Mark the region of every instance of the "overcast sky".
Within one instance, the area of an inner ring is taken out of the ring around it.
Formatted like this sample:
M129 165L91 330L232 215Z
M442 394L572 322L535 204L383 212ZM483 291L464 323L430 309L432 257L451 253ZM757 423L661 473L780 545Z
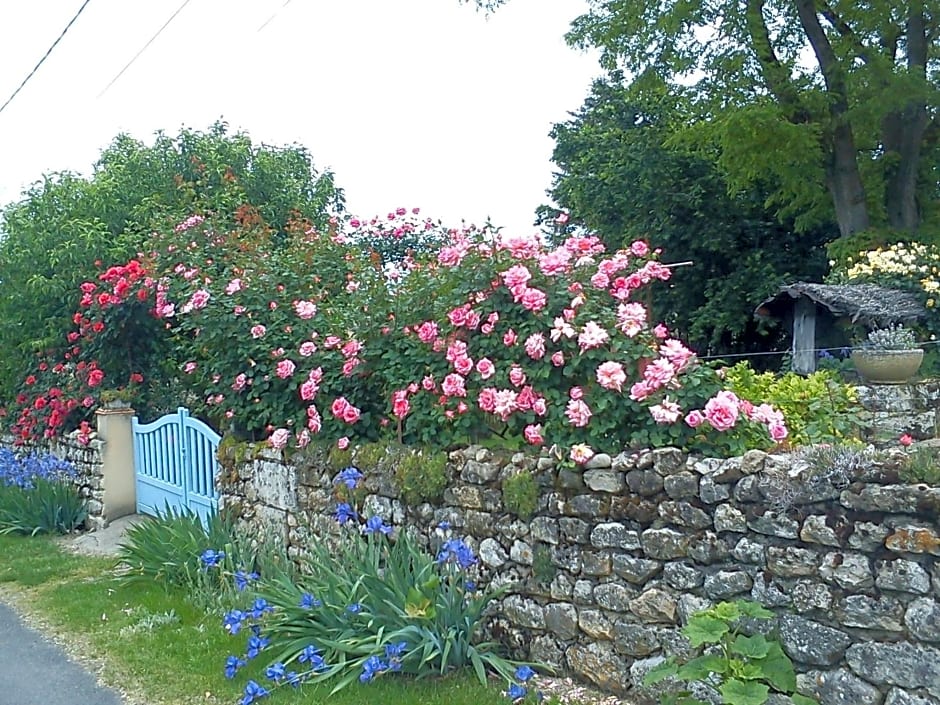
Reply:
M550 127L580 106L599 71L595 57L567 48L562 37L570 21L587 7L584 0L513 0L490 18L453 0L189 0L170 25L115 83L106 86L182 4L183 0L91 0L85 10L27 86L0 115L0 204L16 199L22 189L48 171L71 170L87 174L100 151L122 130L148 142L159 128L175 135L182 125L203 130L220 117L258 142L274 144L300 143L309 149L318 168L331 168L347 194L349 210L364 216L383 213L398 206L421 206L424 214L451 222L492 220L513 230L531 230L534 208L544 202L552 176ZM12 93L73 16L83 0L5 0L0 11L0 105Z

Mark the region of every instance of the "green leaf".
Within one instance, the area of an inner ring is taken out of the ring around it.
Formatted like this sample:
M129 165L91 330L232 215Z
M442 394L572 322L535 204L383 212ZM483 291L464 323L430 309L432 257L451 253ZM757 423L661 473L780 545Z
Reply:
M696 681L701 680L713 673L721 674L726 672L728 668L728 663L726 659L716 654L706 654L690 660L679 668L676 674L678 678L684 681Z
M796 675L791 661L785 653L779 643L771 643L768 654L762 659L754 663L760 666L765 678L776 690L784 692L792 692L796 686Z
M762 634L758 634L748 637L749 636L738 635L730 648L731 652L748 658L757 659L765 657L770 652L770 644Z
M767 701L769 693L769 689L766 685L752 681L745 682L737 679L732 679L718 687L727 705L762 705Z
M754 618L763 619L770 619L774 617L774 613L767 609L757 602L742 600L736 603L740 611L741 615Z
M643 684L646 686L652 685L668 678L676 675L678 669L674 660L669 659L651 669L643 678Z
M697 614L692 617L682 631L689 640L692 647L696 647L706 644L718 643L731 627L724 621L704 614Z

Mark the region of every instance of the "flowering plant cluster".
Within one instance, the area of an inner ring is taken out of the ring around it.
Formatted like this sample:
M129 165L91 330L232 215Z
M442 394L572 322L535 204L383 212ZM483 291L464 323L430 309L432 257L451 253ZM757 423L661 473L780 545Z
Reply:
M0 447L0 486L16 487L28 490L34 488L37 481L56 482L74 482L77 476L76 470L72 464L51 454L40 454L32 453L20 456L9 448Z
M919 346L913 331L899 324L869 331L867 339L863 344L863 348L872 350L885 351L895 351L914 350Z
M222 231L208 218L194 215L154 241L155 249L82 285L79 308L64 359L43 369L48 377L27 379L13 426L22 439L57 432L71 412L91 407L104 380L150 388L182 383L195 399L196 412L277 447L304 446L317 436L344 446L352 440L372 440L385 433L403 441L447 446L496 434L512 443L579 448L575 460L598 446L706 444L737 451L744 445L771 445L786 438L785 422L775 410L750 404L723 389L722 380L664 326L648 320L644 290L672 274L646 242L636 241L627 249L610 254L595 236L573 235L557 245L532 237L505 237L488 228L448 229L399 208L382 221L334 220L324 233L303 222L292 223L285 237L271 231L252 208L239 208L236 230ZM374 240L399 241L419 235L431 247L381 253ZM53 398L64 408L54 416L43 412ZM150 341L148 350L131 350L143 340ZM120 351L105 363L103 350Z
M357 507L341 499L346 490L357 490L363 475L356 467L347 467L334 478L338 535L314 542L300 579L283 576L264 576L250 607L226 612L222 627L230 634L246 639L244 654L228 656L224 669L227 678L234 678L241 668L264 652L278 655L265 671L268 686L249 679L241 702L246 705L268 694L273 687L334 680L336 690L358 682L363 684L398 673L419 676L442 675L454 669L472 667L484 683L487 668L508 679L527 680L534 672L529 666L513 671L516 665L498 655L495 644L479 641L477 632L484 608L497 592L478 590L472 578L478 559L466 541L452 535L448 524L440 524L435 533L440 547L430 554L408 532L397 532L378 515L362 520ZM202 561L210 570L221 560L216 551L203 553Z
M81 526L87 515L87 509L75 483L76 471L71 464L50 454L35 454L19 455L7 448L0 447L0 535L7 533L34 535L38 533L67 533Z

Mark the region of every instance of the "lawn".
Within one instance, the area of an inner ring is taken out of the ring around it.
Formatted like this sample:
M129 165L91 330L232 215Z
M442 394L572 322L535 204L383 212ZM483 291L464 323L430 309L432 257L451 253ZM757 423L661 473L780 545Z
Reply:
M223 631L220 618L192 607L181 596L152 583L120 584L114 579L115 560L67 555L49 538L0 537L0 596L8 594L20 610L28 613L28 620L83 645L83 652L104 665L103 681L131 694L132 698L150 704L237 703L249 677L265 685L263 658L249 665L234 681L226 680L222 672L226 657L243 647ZM317 702L332 705L364 705L393 703L431 705L506 705L509 701L501 692L501 682L484 688L469 673L443 679L417 681L398 677L379 678L367 685L356 684L332 696L329 685L278 688L266 702L288 704Z

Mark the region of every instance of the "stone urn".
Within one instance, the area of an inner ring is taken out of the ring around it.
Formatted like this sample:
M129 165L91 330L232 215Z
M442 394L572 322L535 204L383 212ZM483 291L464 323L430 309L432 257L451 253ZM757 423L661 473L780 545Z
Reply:
M876 384L904 384L911 380L918 371L923 360L924 351L920 349L891 350L857 349L852 352L851 357L858 373L865 381Z

